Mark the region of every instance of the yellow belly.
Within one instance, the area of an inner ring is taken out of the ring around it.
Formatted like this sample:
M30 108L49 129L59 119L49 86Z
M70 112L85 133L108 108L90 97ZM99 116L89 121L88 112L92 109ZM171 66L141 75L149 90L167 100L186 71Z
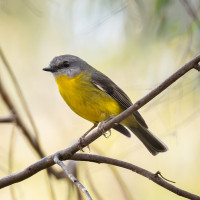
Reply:
M82 74L80 74L74 78L69 78L65 75L62 75L58 77L56 77L56 82L57 82L60 93L65 101L74 112L80 116L94 123L97 123L106 119L112 116L118 115L120 113L124 110L122 106L115 100L107 94L104 92L95 87L90 81L90 77L86 76L81 73Z

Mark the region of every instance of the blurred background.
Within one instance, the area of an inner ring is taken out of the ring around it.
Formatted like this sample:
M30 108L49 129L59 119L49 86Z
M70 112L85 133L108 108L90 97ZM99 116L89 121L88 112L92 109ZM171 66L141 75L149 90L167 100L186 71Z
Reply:
M180 67L199 53L200 31L200 0L181 0L177 1L167 0L109 0L105 1L91 0L40 0L0 0L0 46L9 63L21 89L39 133L40 144L47 156L69 146L93 125L73 113L66 105L59 93L53 77L49 73L43 72L42 68L47 67L53 57L64 54L72 54L80 57L108 76L123 89L134 102L142 97L163 81ZM153 157L134 135L129 139L112 130L112 135L107 139L103 136L90 145L91 153L95 153L129 162L144 168L152 172L161 171L164 177L176 182L176 186L196 194L200 195L199 181L200 177L200 123L200 107L199 103L200 95L200 75L196 70L192 70L156 98L139 110L152 131L168 145L170 151ZM182 198L166 190L143 177L124 169L111 167L107 165L82 162L70 163L76 167L78 178L88 190L94 199L123 199L144 200L148 199L177 200ZM65 179L57 180L54 176L48 177L45 170L24 181L0 190L0 198L5 200L16 199L60 199L80 199L76 193ZM39 159L39 158L22 133L13 123L0 123L0 154L1 158L0 169L0 178L12 173L23 169ZM11 77L4 63L0 59L0 82L6 89L26 125L34 137L35 132L28 118ZM10 111L0 95L0 117L10 116ZM85 148L85 152L90 152Z

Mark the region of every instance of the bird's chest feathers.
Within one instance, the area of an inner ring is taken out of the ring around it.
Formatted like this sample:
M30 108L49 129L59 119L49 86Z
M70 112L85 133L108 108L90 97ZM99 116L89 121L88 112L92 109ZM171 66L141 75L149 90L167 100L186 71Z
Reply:
M117 102L107 94L105 92L101 91L93 85L90 81L90 77L82 77L82 74L79 74L77 77L73 78L68 78L67 76L63 75L56 77L56 81L60 92L65 101L73 111L82 117L94 123L97 122L104 120L110 116L119 114L122 110L119 106Z
M84 102L82 95L83 91L81 78L82 74L79 74L79 75L73 78L69 78L65 75L61 75L58 77L56 77L56 81L58 85L59 90L62 96L68 105L71 107L78 106L76 105L82 103L83 100Z
M94 109L99 107L94 105L95 103L91 101L91 97L94 96L90 93L93 91L93 87L92 83L88 80L86 80L86 77L82 77L82 74L80 74L76 77L72 78L68 78L67 76L63 75L56 77L56 82L57 82L60 93L65 101L73 111L82 117L90 121L94 122L95 120L95 116L93 115L100 115L100 113L97 114L98 110ZM87 79L91 78L87 77Z

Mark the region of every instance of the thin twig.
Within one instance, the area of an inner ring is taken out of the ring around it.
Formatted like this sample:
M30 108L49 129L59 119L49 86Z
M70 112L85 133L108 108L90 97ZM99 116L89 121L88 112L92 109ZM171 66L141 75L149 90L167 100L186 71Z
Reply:
M41 158L43 158L45 155L40 145L39 144L37 139L31 133L22 119L22 118L18 111L16 109L13 100L12 100L7 92L7 91L4 86L2 82L0 85L0 94L2 97L4 101L8 107L14 114L15 118L15 122L16 124L21 130L23 134L35 151L39 156ZM48 169L47 170L49 174L53 174L57 179L63 178L65 177L63 173L61 171L61 173L56 171L52 168Z
M101 156L97 155L87 154L81 154L75 153L77 154L72 155L70 159L72 160L85 161L94 162L99 164L100 163L104 163L109 164L127 169L128 169L147 178L151 180L157 184L178 195L189 199L196 200L200 200L200 196L190 193L175 186L166 181L162 178L161 178L154 173L150 172L147 170L137 166L130 163L115 159ZM53 155L49 156L46 157L33 164L25 169L19 172L0 179L0 188L10 185L15 182L18 182L22 177L24 181L24 179L29 177L41 170L51 166L55 163L53 159L54 157L59 155L60 159L62 158L63 161L62 151L60 151ZM88 135L87 138L89 137Z
M200 64L198 63L193 67L197 70L200 71Z
M31 124L33 129L38 143L39 143L39 134L36 126L32 116L29 109L26 101L20 87L18 82L13 72L11 67L2 50L0 46L0 56L4 64L4 65L6 68L14 84L14 86L18 95L19 98L26 113Z
M128 169L145 177L156 183L161 186L178 195L189 199L196 200L200 200L200 196L190 193L175 186L169 183L167 179L167 181L153 173L142 168L137 166L130 163L115 159L97 155L87 154L82 154L76 153L69 159L81 161L86 161L98 163L98 164L103 163L109 164L120 167Z
M72 160L68 160L67 165L66 165L70 172L78 179L78 171L77 164L78 164L77 162ZM74 186L74 185L68 178L67 181L69 180L69 184L67 200L68 199L74 198L72 197L74 193ZM75 187L77 195L77 199L80 200L82 200L83 199L81 195L82 195L80 191L77 187ZM66 175L64 171L60 171L63 172L65 176L64 178L66 179ZM70 192L71 189L73 192Z
M109 168L113 174L119 186L124 197L124 199L128 200L132 200L134 199L130 192L130 191L127 186L127 185L124 181L122 177L121 178L120 174L114 166L110 165L108 165ZM103 151L98 148L93 146L94 151L98 153L97 154L104 156L104 151Z
M1 117L0 119L0 123L13 123L15 121L15 117L16 116L12 115L8 117Z
M45 170L45 178L46 184L45 184L47 187L49 191L49 197L50 195L49 200L51 199L52 200L56 200L56 195L54 189L52 180L53 180L51 176L49 176L48 170Z
M35 138L32 133L31 133L22 119L21 115L20 115L15 106L14 101L5 88L0 78L0 94L2 97L9 110L11 110L14 116L14 120L16 123L18 127L20 127L21 130L25 137L39 156L41 158L45 156L45 155L39 143L39 138L37 129L30 112L28 106L22 93L20 87L14 74L3 52L0 47L0 56L12 79L19 97L21 101L25 111L28 117L36 136ZM50 169L46 169L48 170L48 174L52 174L58 179L63 178L65 177L63 173L58 172L51 168ZM2 119L2 121L11 121L11 119ZM1 120L0 122L1 124Z
M104 200L103 199L98 191L95 186L97 185L93 183L95 182L93 182L91 177L91 173L88 169L87 167L84 171L85 171L85 175L87 178L87 180L91 189L92 193L94 194L96 199L100 200Z
M16 109L12 99L10 97L7 92L7 91L4 86L2 82L0 85L0 93L3 99L7 106L8 106L9 110L13 111L15 115L15 120L16 124L20 127L23 133L31 145L36 151L39 155L40 157L44 157L44 154L38 142L35 137L32 136L32 135L26 126L17 110Z
M16 124L13 124L11 135L10 140L9 148L8 161L8 173L11 174L13 170L13 165L14 155L15 141L16 131L15 133L16 128ZM14 188L14 186L12 185L9 187L11 195L13 200L14 200L18 199L16 198L16 194Z
M155 176L159 176L166 181L173 183L177 183L166 178L162 175L160 171L157 171L155 174Z
M68 177L77 187L85 196L88 200L92 200L92 199L88 191L87 190L78 180L67 168L63 162L59 159L59 154L56 154L53 158L54 162L60 166L65 172Z

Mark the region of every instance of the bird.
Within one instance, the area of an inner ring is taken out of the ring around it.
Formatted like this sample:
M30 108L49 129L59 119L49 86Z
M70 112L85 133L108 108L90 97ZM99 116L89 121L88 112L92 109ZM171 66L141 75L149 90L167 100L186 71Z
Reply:
M92 127L87 133L100 124L116 116L134 104L123 90L109 78L101 72L97 70L86 62L80 58L76 56L67 54L54 57L47 68L43 68L44 71L51 72L55 79L60 93L64 100L68 105L76 114L89 121L93 123ZM131 131L141 141L150 153L154 156L161 152L165 152L169 149L162 141L149 130L147 125L145 121L139 112L135 111L132 115L129 116L121 122L113 126L113 129L128 137L131 137Z

